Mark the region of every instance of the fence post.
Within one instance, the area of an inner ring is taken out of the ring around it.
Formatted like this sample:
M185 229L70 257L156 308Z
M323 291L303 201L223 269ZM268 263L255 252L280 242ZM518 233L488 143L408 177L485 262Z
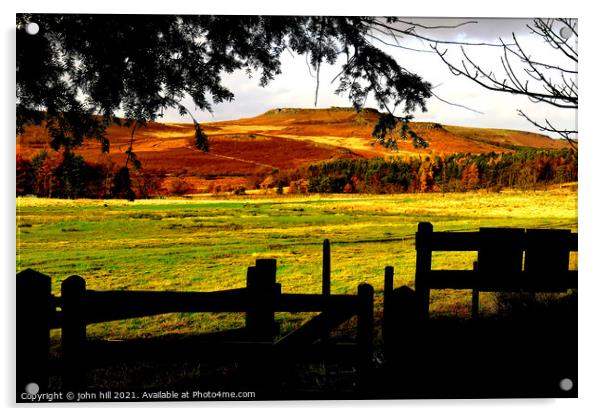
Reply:
M369 284L365 283L361 283L358 287L357 333L357 340L359 359L360 382L365 388L367 373L371 366L373 357L374 317L374 288Z
M278 295L281 290L280 285L276 283L276 259L257 259L255 267L249 267L247 277L247 287L249 299L249 309L246 316L246 325L250 336L255 340L272 340L274 335L280 331L275 321L274 304L274 297Z
M331 258L330 243L329 239L325 239L323 243L323 248L322 281L322 294L326 301L330 297L331 291ZM321 338L323 343L328 343L330 339L330 335L328 330L326 329L323 333Z
M63 322L62 329L62 350L64 363L64 383L63 388L67 390L81 390L86 386L85 372L86 361L85 360L86 326L84 304L85 306L85 297L86 285L85 281L82 277L74 275L69 277L62 282L61 289Z
M417 320L417 308L415 292L407 286L401 286L391 293L389 297L384 331L384 351L386 360L390 362L401 362L409 357L416 354L417 348L417 342L420 342L424 338L417 333L422 327Z
M479 315L479 291L478 287L473 287L472 292L471 318L474 319L478 319ZM477 272L478 270L478 262L474 261L476 262L473 262L473 271ZM481 282L475 282L477 285Z
M422 222L418 224L418 230L416 234L416 264L415 285L416 295L418 306L418 315L420 319L427 319L429 314L429 310L430 290L428 280L428 274L431 270L432 254L432 249L431 242L433 230L433 224L426 222Z
M25 391L25 386L30 383L36 383L40 388L40 392L44 392L48 389L50 334L50 324L53 314L51 298L51 288L50 277L30 269L26 269L16 275L16 353L17 359L16 366L17 382L16 391L18 395Z
M325 239L323 243L323 256L322 279L322 294L325 296L329 296L331 292L331 260L330 243L329 239Z
M386 348L386 340L390 334L391 328L391 320L392 306L391 302L393 301L392 296L394 288L394 270L393 266L386 266L385 269L384 295L383 304L383 325L382 329L383 333L383 340Z
M256 274L256 266L252 266L247 268L247 283L248 309L246 313L245 322L249 337L253 339L257 338L257 335L260 330L260 304L257 300L258 296L258 292Z

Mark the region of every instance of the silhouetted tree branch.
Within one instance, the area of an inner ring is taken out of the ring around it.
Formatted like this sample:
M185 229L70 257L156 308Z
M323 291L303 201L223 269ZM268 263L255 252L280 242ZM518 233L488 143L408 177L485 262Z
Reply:
M443 49L440 42L434 42L432 48L445 63L453 74L466 77L481 86L489 90L525 96L533 102L547 104L561 109L576 110L578 106L577 70L578 56L576 44L578 32L576 19L535 19L532 24L527 25L533 35L552 50L557 51L558 59L551 62L543 62L533 57L527 50L522 39L520 42L515 33L512 34L512 43L508 43L500 38L499 42L501 70L496 72L479 63L467 53L464 43L460 48L462 55L459 63L454 63L448 55L448 49ZM555 134L567 140L573 149L577 149L577 129L564 129L557 126L547 119L542 123L526 115L521 109L517 113L542 131ZM565 37L560 33L565 30ZM576 41L570 41L573 36Z
M107 152L109 145L105 129L112 123L122 123L116 114L123 114L128 125L156 120L167 108L178 108L181 114L193 114L181 104L189 95L199 111L211 111L213 104L234 100L234 93L222 84L222 75L238 70L259 74L259 84L264 87L281 72L281 55L284 50L306 56L319 77L321 63L334 64L339 56L346 55L347 59L339 76L338 93L347 95L356 109L360 110L369 95L375 98L379 107L397 120L393 125L388 118L379 131L397 129L402 133L406 131L410 113L417 109L426 110L426 101L431 95L429 83L404 68L393 58L372 44L369 37L371 28L379 27L379 20L368 17L266 16L84 15L35 14L18 14L17 22L17 133L22 133L26 125L44 123L50 134L52 147L68 149L81 145L84 139L98 139ZM198 149L208 151L208 141L201 127L193 118ZM41 31L36 35L26 34L25 27L29 21L37 22ZM390 147L395 147L396 141L377 136L377 140ZM404 110L404 116L393 116L389 108Z

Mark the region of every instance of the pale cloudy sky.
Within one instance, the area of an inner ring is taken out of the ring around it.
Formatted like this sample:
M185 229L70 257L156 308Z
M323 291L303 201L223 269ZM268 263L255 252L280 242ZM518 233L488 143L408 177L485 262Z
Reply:
M447 104L434 97L427 102L428 112L415 112L415 119L421 121L434 121L446 124L471 126L504 128L534 131L539 130L517 114L518 109L541 122L547 118L559 127L573 129L578 121L576 111L558 109L548 105L531 103L527 98L489 91L462 77L454 76L436 54L389 47L375 41L374 43L395 57L402 66L420 75L436 87L435 92L441 98L479 111L475 112ZM194 111L197 120L208 121L219 121L253 116L277 107L299 107L312 108L314 104L315 79L308 69L305 56L292 56L286 52L282 55L282 73L265 88L260 87L258 77L249 78L243 71L224 75L224 84L235 93L235 101L215 105L213 115L206 112ZM508 19L494 18L484 19L406 18L414 22L429 26L440 25L450 25L473 20L478 22L453 29L432 29L420 31L424 35L441 40L473 42L498 42L499 36L508 41L514 32L523 46L537 59L554 64L572 65L563 56L543 43L540 38L531 34L527 27L532 21L528 19ZM317 107L350 106L348 99L334 93L337 83L331 84L331 80L340 70L340 64L323 65L320 75L320 88ZM484 67L501 74L503 70L500 61L499 49L481 46L467 47L468 54ZM411 38L403 39L403 46L430 51L430 42ZM458 45L447 45L448 55L456 64L460 62ZM190 121L181 117L176 111L167 111L163 121ZM369 99L366 106L376 107L374 100ZM192 109L194 105L190 99L184 103Z

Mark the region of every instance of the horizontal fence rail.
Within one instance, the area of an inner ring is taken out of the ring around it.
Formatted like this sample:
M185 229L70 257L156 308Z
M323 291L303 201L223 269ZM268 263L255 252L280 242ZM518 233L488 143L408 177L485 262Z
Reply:
M88 324L130 319L170 313L231 312L246 312L257 303L257 297L244 288L211 292L186 292L122 291L105 291L85 290L81 295L84 300L85 307L82 311L82 319ZM358 306L357 295L330 295L326 297L320 294L278 294L273 297L272 308L274 312L317 312L332 309L337 309L345 311L354 311ZM62 324L62 316L61 312L57 312L50 324L50 328L60 328Z

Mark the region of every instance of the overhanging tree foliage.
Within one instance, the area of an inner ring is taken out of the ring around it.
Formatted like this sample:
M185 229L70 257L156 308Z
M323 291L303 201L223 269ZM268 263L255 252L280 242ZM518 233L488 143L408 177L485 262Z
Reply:
M211 111L212 104L233 100L235 94L222 84L222 75L238 70L259 73L259 84L264 87L281 72L281 55L285 50L307 55L311 66L318 72L322 62L334 63L341 54L347 58L339 75L337 93L347 95L358 111L371 93L385 114L374 130L375 139L388 147L396 147L396 136L407 137L410 113L419 108L425 111L425 102L431 95L431 86L419 76L404 69L397 61L369 41L377 18L290 16L95 15L20 14L17 18L17 133L21 133L26 125L45 123L54 149L64 148L67 152L89 138L100 140L104 152L110 148L105 129L112 123L121 121L115 115L123 111L126 125L132 128L158 118L167 108L177 108L181 114L193 114L181 103L188 94L199 110ZM197 148L208 152L207 137L193 116ZM36 35L26 34L25 25L31 21L38 23L40 30ZM424 146L425 142L415 134L409 134L415 145ZM398 107L405 113L402 117L393 115ZM136 158L130 146L127 160Z

